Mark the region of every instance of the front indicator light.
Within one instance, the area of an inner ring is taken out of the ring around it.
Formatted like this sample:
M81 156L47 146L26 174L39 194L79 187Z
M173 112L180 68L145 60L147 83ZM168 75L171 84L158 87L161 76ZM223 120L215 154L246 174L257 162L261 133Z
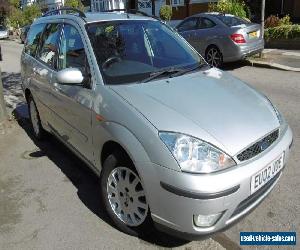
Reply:
M223 213L223 212L220 213L208 215L195 215L193 216L194 224L195 226L200 227L208 227L212 226L216 223Z

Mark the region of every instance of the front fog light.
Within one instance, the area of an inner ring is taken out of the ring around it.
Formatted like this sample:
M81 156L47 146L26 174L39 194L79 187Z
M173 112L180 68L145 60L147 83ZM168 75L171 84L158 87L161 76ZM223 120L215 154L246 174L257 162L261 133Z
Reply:
M208 215L194 215L193 217L195 226L200 227L209 227L214 225L221 216L222 215L222 211L221 213Z

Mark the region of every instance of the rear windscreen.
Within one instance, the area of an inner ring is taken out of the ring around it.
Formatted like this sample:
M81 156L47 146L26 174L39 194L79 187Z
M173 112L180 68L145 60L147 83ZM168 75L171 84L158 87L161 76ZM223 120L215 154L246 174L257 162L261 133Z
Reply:
M244 24L249 24L250 22L244 19L238 17L232 16L228 16L220 15L216 17L228 26L230 27L232 26L236 26Z

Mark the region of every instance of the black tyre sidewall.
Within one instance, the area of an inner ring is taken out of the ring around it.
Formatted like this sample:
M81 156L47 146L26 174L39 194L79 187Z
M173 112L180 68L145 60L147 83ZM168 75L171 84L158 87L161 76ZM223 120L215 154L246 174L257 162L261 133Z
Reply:
M32 130L34 135L38 140L42 140L44 136L44 130L41 124L41 122L38 110L35 102L32 97L31 95L28 101L28 105L29 115L31 123ZM33 127L33 125L31 115L31 107L30 103L33 102L33 106L34 105L37 112L38 120L39 132L37 135Z
M107 181L108 177L113 169L120 166L129 168L133 171L138 175L137 171L130 164L122 154L118 151L117 151L107 157L103 165L103 169L101 173L100 180L102 200L109 216L116 227L121 231L127 234L135 236L139 236L143 234L152 226L152 222L150 213L150 209L148 209L148 214L144 222L140 225L136 227L131 227L122 222L113 211L109 202L107 192Z

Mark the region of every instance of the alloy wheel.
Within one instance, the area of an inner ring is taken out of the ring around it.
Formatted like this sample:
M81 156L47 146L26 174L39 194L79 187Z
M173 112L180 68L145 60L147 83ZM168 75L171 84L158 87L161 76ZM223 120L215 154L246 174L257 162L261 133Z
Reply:
M144 190L140 179L136 173L130 169L126 167L118 167L113 169L108 177L107 182L107 193L109 202L112 209L115 215L124 223L129 226L135 227L141 225L145 220L147 216L148 210L148 205L146 201L145 191Z
M206 57L208 64L212 65L210 66L219 67L222 63L222 56L220 52L217 48L216 48L213 47L209 49L207 53Z

